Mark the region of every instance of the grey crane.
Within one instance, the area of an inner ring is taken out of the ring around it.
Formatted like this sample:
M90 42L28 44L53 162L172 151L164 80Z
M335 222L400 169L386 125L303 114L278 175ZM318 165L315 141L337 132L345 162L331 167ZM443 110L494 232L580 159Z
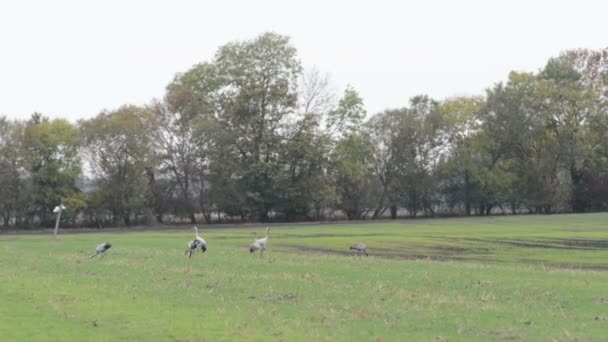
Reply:
M195 238L191 240L187 243L187 248L184 254L188 254L189 252L189 258L193 257L192 256L195 252L197 248L201 249L202 253L206 252L207 248L207 244L206 240L202 238L199 234L198 229L197 227L193 227L193 230L195 230Z
M206 240L202 238L199 234L198 229L196 226L192 228L195 230L195 240L196 240L198 245L204 253L207 249L207 244Z
M187 248L184 254L188 254L189 252L189 257L190 259L195 252L198 247L198 243L196 239L192 239L194 240L190 240L187 244Z
M100 258L104 258L102 257L105 256L105 252L109 249L110 249L112 245L111 244L106 242L106 243L99 244L96 248L96 253L90 256L90 258L92 258L96 256L101 255Z
M352 250L354 250L357 255L361 255L366 254L364 255L368 256L367 247L364 243L358 243L351 245L349 249Z
M260 251L260 257L262 257L263 253L266 249L267 243L269 239L269 237L270 227L266 227L266 236L262 238L258 239L257 236L257 231L256 233L254 242L249 246L250 253L253 253L257 251Z

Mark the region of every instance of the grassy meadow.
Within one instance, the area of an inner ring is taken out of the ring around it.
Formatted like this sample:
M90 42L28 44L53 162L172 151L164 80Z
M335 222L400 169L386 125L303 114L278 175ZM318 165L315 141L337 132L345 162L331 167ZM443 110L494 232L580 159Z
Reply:
M119 231L71 234L64 229L56 241L51 234L0 234L0 341L104 341L109 340L140 341L472 341L508 340L535 341L604 341L608 335L608 214L567 215L413 220L315 225L273 225L268 249L263 258L249 254L247 246L253 239L253 232L264 233L263 227L234 227L222 228L199 226L210 247L204 255L198 252L191 260L184 256L185 243L195 235L189 228L140 232ZM347 247L354 242L364 242L369 246L370 257L353 257ZM103 259L89 259L96 245L107 241L114 245Z

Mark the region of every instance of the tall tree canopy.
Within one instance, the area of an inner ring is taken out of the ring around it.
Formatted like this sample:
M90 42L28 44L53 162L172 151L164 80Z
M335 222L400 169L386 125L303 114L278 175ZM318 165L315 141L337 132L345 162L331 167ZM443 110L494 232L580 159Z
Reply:
M3 226L48 225L52 222L51 209L61 201L69 208L63 219L79 224L100 226L152 222L195 222L350 219L375 219L386 217L520 213L580 212L608 210L608 50L569 50L549 60L538 72L511 72L506 80L489 86L483 94L439 100L422 94L403 101L404 106L368 114L362 95L352 86L336 92L329 77L315 68L305 71L288 36L270 32L248 40L231 42L219 47L214 57L177 74L167 86L164 96L143 106L126 105L74 124L62 119L50 119L36 113L28 121L12 121L0 116L0 222Z

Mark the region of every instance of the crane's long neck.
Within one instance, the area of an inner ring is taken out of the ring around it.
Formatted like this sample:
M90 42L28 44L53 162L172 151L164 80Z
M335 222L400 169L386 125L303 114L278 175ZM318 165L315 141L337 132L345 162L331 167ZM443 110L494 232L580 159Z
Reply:
M198 228L196 227L194 227L196 237L200 238L199 231L198 233Z

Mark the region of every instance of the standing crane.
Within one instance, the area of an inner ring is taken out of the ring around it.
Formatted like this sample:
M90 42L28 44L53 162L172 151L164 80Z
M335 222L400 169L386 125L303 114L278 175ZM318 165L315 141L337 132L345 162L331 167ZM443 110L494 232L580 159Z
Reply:
M96 253L90 256L90 259L98 255L101 255L100 258L104 258L102 257L105 256L105 252L109 249L110 249L112 245L111 244L106 242L106 243L99 244L96 248Z
M250 245L249 250L250 248L250 253L253 253L257 251L260 251L260 257L262 257L263 253L266 249L266 247L269 237L270 227L266 227L266 236L262 238L258 239L257 236L257 231L256 233L254 242Z

